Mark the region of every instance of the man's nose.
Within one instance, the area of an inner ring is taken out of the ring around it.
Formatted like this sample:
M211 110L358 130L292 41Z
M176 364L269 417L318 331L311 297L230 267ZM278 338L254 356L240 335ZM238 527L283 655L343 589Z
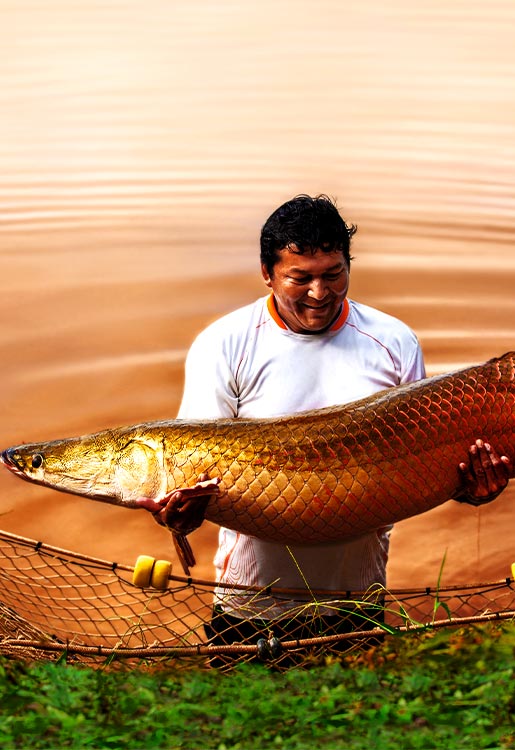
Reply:
M311 298L318 300L322 300L326 297L327 293L327 285L323 279L313 279L309 285L308 294Z

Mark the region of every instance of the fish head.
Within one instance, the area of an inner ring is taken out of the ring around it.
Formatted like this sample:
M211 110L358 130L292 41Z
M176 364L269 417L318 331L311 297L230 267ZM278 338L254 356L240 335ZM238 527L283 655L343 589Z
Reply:
M157 498L166 490L166 473L163 467L163 450L160 441L135 433L108 430L92 435L40 443L25 444L5 449L0 456L2 463L17 476L28 481L58 490L116 504L138 507L136 500L141 497Z

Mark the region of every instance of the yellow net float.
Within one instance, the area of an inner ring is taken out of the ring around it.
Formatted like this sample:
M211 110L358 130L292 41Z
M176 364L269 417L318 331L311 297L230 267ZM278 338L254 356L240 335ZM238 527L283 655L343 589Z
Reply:
M172 567L171 562L166 560L157 560L153 557L146 555L140 555L137 559L134 568L132 580L133 585L142 588L152 587L161 590L166 590Z
M152 571L150 585L155 588L161 590L166 590L172 566L171 562L164 560L156 560Z

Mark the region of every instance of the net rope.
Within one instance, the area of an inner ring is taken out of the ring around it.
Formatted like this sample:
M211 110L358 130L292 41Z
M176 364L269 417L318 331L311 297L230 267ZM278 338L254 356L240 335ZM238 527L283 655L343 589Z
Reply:
M232 622L215 638L205 627L211 620L215 582L170 574L165 591L135 586L132 581L134 567L86 556L9 533L0 531L0 654L27 660L60 660L112 668L133 664L155 668L163 664L211 666L227 669L245 661L259 659L282 669L309 663L323 655L334 653L341 655L378 641L388 632L400 634L485 621L511 619L515 616L515 586L512 577L492 583L361 592L329 592L311 592L313 599L302 607L301 618L290 619L284 631L252 621L253 629L251 636L244 630L249 621L239 620L240 628ZM348 619L349 632L318 632L308 627L321 607L338 610L340 623ZM254 602L268 596L295 598L296 591L274 587L265 591L237 586L238 595ZM371 619L384 610L384 625L379 627Z

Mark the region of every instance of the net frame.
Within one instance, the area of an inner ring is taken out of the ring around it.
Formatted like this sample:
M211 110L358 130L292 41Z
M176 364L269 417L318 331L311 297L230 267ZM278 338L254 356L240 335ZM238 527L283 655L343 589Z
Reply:
M225 630L215 638L209 631L215 581L170 573L166 590L136 587L132 581L134 567L77 553L0 530L0 654L26 660L59 660L112 669L134 664L155 668L172 663L176 666L216 667L225 670L245 661L258 660L282 669L309 664L329 654L341 655L379 643L388 634L399 635L515 617L515 580L509 577L499 581L473 584L386 590L377 587L364 592L313 591L296 616L273 622L252 620L251 637L244 631L250 621L229 622ZM237 585L238 594L258 602L270 596L293 599L307 592L277 587L261 588ZM342 627L336 632L317 632L320 606L338 612Z

